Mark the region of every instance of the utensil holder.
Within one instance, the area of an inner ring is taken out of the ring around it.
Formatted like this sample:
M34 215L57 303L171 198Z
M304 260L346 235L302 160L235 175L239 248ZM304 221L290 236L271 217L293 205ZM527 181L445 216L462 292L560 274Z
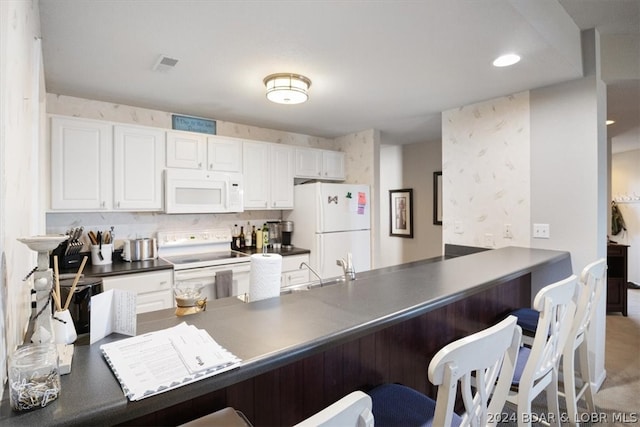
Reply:
M57 344L71 344L75 342L77 338L77 333L69 309L55 312L53 318L53 323L54 339Z
M113 244L103 244L101 245L91 245L91 261L93 265L106 265L112 263Z

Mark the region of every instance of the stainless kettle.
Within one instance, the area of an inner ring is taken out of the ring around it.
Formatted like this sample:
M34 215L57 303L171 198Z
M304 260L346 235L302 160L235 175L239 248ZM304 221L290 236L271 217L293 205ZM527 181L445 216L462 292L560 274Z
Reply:
M146 238L142 239L123 240L123 249L122 256L123 260L131 262L134 261L140 261L153 259L157 259L157 247L155 238Z

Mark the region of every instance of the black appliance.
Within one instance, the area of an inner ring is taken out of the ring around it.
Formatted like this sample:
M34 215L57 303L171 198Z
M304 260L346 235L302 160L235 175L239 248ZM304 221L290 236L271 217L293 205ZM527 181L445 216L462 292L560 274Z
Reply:
M84 277L79 280L69 305L69 310L74 323L77 335L85 334L90 332L90 318L91 298L92 296L103 292L102 278L92 277ZM61 301L63 305L66 301L71 287L73 283L73 279L60 280L60 287Z

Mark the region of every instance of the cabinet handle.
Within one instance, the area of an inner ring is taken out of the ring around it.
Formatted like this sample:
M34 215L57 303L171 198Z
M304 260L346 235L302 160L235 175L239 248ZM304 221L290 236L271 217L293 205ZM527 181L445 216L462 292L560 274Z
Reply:
M120 201L117 202L117 207L120 208L121 204L120 205Z
M106 205L106 202L104 201L101 202L101 206L103 209Z
M210 164L209 167L210 170L214 169L213 168L213 164Z
M201 168L202 166L202 162L200 162L199 164L198 162L198 167Z

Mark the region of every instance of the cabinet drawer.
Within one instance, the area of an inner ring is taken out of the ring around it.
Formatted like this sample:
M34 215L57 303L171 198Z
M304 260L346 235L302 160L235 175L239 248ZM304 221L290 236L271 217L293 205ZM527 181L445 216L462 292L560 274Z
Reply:
M156 292L144 293L138 294L136 298L136 313L138 314L174 307L174 298L172 290L165 290Z
M302 269L304 270L299 270L283 272L282 277L281 283L281 287L287 287L301 284L309 282L309 273L307 269Z
M626 246L620 245L608 245L607 248L607 255L610 256L622 256L624 255L626 250Z
M282 261L282 271L285 272L296 270L299 270L299 265L303 262L309 263L309 254L302 254L304 255L299 255L283 256Z
M138 294L161 291L166 290L171 291L173 286L173 270L166 270L166 271L142 273L128 274L109 277L103 277L103 286L104 290L119 289L134 291Z

